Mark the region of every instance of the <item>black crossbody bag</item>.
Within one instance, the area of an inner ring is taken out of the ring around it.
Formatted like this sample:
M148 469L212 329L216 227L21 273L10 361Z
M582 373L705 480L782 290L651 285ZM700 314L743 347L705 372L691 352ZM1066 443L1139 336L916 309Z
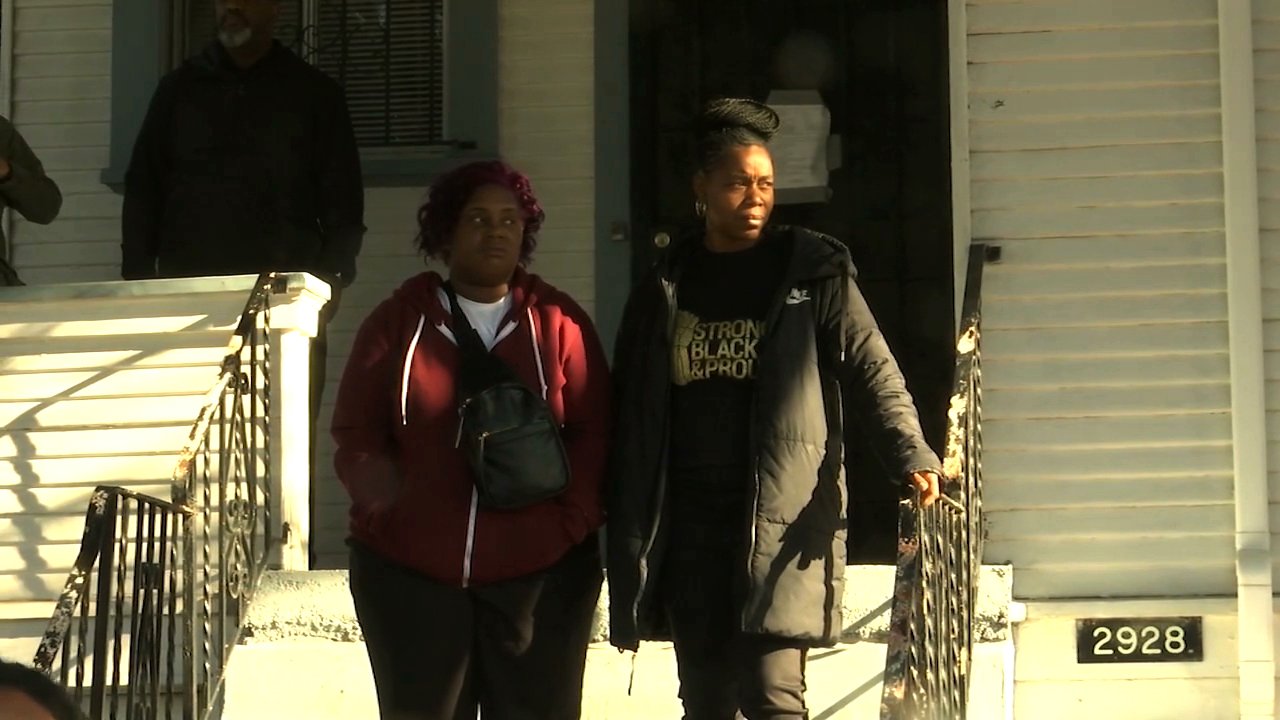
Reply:
M473 472L479 507L495 510L514 510L553 498L565 491L570 481L570 469L557 422L544 399L525 385L508 365L489 351L462 311L453 287L447 283L443 286L452 308L453 326L460 357L457 385L459 423L456 446L463 451ZM538 361L540 378L545 389L545 376L539 356Z

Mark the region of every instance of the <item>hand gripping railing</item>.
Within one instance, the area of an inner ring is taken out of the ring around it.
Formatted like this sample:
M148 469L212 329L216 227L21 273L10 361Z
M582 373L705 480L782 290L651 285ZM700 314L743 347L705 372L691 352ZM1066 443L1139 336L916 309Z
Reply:
M899 544L881 710L881 720L962 720L966 717L978 582L982 560L983 536L981 496L981 293L983 266L996 250L977 243L970 248L958 342L953 389L949 404L942 501L921 510L916 497L901 502L899 516Z
M263 273L257 280L228 346L216 381L206 394L172 477L171 502L113 487L97 487L90 501L80 551L34 659L34 666L60 680L93 718L140 720L181 717L185 720L205 719L219 704L224 669L232 647L238 642L241 618L274 547L269 426L271 413L270 296L277 283L276 273Z

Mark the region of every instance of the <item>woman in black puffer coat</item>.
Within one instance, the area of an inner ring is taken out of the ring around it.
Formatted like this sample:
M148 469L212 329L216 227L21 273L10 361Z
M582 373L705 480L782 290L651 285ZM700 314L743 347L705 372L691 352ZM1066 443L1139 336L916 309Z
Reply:
M688 720L730 720L740 711L750 720L805 718L804 667L807 648L834 644L839 637L847 519L843 456L842 403L850 403L890 469L920 490L926 505L938 497L940 462L926 443L906 384L855 282L848 249L833 239L805 229L768 225L773 205L773 165L766 143L780 125L776 112L760 103L733 99L712 102L704 111L698 137L697 212L706 222L699 233L675 241L629 299L615 351L616 421L609 482L608 572L611 600L611 642L621 648L636 649L642 639L673 639Z

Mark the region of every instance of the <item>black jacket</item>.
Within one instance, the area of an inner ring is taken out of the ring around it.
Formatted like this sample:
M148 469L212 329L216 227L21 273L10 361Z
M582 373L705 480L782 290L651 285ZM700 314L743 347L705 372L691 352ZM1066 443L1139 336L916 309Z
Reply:
M62 204L62 196L57 184L46 175L42 164L25 140L8 119L0 116L0 156L8 161L10 169L8 177L0 181L0 211L7 207L17 210L28 221L40 224L49 224L57 217ZM10 254L12 250L5 245L3 230L0 230L0 285L24 285L7 261L5 250Z
M817 646L835 644L841 632L841 604L846 550L847 494L843 464L842 402L850 403L893 474L904 479L915 470L940 470L939 460L924 440L915 408L897 366L855 282L855 271L847 249L836 240L804 229L779 227L769 232L794 234L792 257L766 319L759 349L751 429L755 492L745 569L747 585L740 630L799 640ZM611 603L611 642L620 647L635 647L641 639L664 639L653 590L666 543L663 523L670 386L670 339L682 261L695 238L675 244L628 300L615 350L616 418L608 502L608 568Z
M123 214L122 275L125 279L254 273L266 270L310 271L347 285L352 281L363 234L363 187L358 151L341 86L278 43L263 60L247 70L238 69L217 41L160 81L138 136L127 174Z

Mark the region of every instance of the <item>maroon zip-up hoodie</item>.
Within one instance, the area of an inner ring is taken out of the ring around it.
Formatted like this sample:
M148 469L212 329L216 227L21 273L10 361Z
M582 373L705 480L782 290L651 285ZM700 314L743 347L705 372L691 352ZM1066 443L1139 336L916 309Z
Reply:
M350 536L388 559L441 582L465 587L519 577L547 568L604 523L601 489L607 452L610 392L607 362L589 316L569 297L534 275L518 270L511 284L512 305L492 350L533 390L544 393L551 410L560 422L572 476L569 488L559 497L515 511L487 511L476 507L472 474L456 444L459 421L454 383L459 359L450 312L437 297L442 277L431 271L411 278L370 314L359 330L339 388L332 430L337 446L334 466L351 497ZM395 489L390 505L385 504L390 487Z

